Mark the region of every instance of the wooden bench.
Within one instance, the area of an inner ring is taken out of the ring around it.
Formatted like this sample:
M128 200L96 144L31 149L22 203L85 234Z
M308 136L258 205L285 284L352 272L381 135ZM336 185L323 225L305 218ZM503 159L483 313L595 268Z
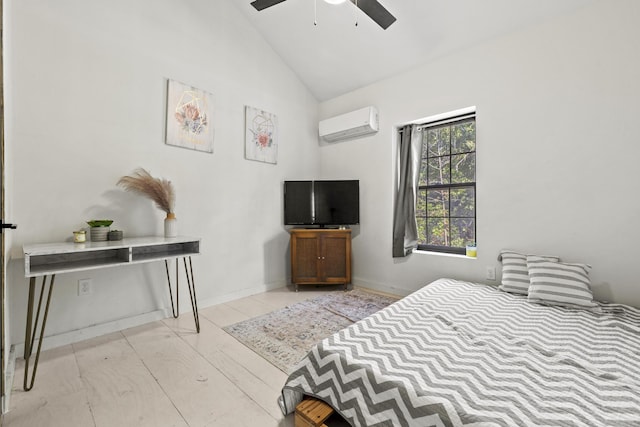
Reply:
M328 427L324 423L331 415L334 411L333 408L322 401L311 397L307 397L296 406L295 415L295 427Z

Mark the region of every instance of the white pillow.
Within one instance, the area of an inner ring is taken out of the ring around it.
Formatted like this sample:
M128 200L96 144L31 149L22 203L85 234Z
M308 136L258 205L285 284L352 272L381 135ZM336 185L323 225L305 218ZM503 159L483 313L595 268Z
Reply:
M527 264L527 255L509 250L502 250L498 258L502 263L502 276L500 290L511 293L527 295L530 283L530 281ZM559 257L553 256L536 256L545 260L555 262L559 262Z
M528 300L532 302L570 307L589 308L595 308L599 306L593 299L589 274L591 266L586 264L551 262L536 256L527 256L527 264L531 283L529 287Z

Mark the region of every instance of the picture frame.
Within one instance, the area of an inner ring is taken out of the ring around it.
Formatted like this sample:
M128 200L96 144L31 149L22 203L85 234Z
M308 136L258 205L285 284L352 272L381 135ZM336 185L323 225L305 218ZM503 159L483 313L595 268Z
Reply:
M278 136L278 123L276 115L254 107L245 106L245 159L274 164L277 164Z
M205 91L174 80L168 79L167 84L166 127L165 144L209 153L213 153L214 134L213 121L213 95Z

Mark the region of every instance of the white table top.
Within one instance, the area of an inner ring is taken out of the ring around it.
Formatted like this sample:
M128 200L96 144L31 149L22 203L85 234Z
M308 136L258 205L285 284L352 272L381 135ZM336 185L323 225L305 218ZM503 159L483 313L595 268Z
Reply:
M199 254L200 238L186 237L181 237L172 238L158 237L148 237L128 238L118 241L87 242L83 243L65 242L23 245L25 273L25 277L33 277L111 267L137 264L170 259Z
M150 246L176 243L195 242L199 242L201 238L185 237L181 236L173 238L168 238L157 236L143 237L127 238L117 241L106 241L94 242L88 241L83 243L65 242L43 243L31 244L23 245L23 254L32 256L61 254L77 252L94 251L134 247Z

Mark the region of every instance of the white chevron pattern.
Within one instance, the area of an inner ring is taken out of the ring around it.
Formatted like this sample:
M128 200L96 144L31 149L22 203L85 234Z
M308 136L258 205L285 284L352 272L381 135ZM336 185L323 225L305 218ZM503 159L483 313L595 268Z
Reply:
M619 304L600 303L601 312L538 305L528 302L526 297L502 292L492 287L442 278L392 305L324 340L310 352L288 379L283 389L283 410L289 414L305 394L324 399L354 426L595 426L640 426L640 310Z

